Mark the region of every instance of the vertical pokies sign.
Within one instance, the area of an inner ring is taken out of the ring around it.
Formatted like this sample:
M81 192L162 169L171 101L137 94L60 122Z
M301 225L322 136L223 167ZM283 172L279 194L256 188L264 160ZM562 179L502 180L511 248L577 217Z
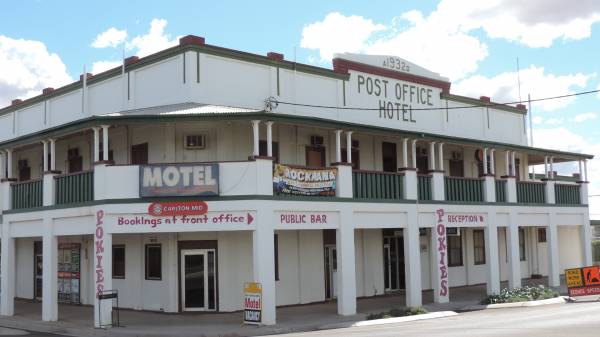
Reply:
M437 223L435 229L437 233L437 247L439 259L438 263L439 273L439 296L448 296L448 278L447 255L446 232L444 217L445 213L443 209L439 209L436 211L437 217Z
M104 251L104 211L99 209L96 213L97 222L94 236L95 234L95 255L96 289L96 297L100 298L104 290L104 269L103 265Z

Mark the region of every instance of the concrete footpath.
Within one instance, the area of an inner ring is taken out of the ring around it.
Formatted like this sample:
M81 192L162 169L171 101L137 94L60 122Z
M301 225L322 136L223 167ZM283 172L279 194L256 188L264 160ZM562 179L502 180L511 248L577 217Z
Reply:
M405 302L403 293L370 298L358 299L357 304L358 314L350 316L337 316L337 305L335 301L322 303L277 308L277 324L273 326L254 326L242 324L242 313L181 313L173 314L128 310L120 310L121 327L105 329L93 329L93 308L89 306L71 305L60 304L59 309L59 322L41 322L41 303L29 301L15 301L15 315L11 317L0 317L0 326L12 328L76 336L188 336L223 337L268 335L294 332L319 330L328 327L349 327L366 319L367 314L380 312L403 307ZM432 304L432 291L425 291L423 295L424 307L430 312L464 311L477 305L485 295L485 285L452 288L450 303Z

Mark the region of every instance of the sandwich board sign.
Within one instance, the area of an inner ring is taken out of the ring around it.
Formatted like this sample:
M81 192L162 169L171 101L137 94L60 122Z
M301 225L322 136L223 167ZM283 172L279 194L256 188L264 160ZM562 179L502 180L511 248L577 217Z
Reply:
M600 295L600 266L589 266L585 267L568 269L565 270L565 276L569 294L569 297L583 296L596 295Z
M262 318L262 286L260 283L252 282L246 282L244 285L244 324L261 324Z

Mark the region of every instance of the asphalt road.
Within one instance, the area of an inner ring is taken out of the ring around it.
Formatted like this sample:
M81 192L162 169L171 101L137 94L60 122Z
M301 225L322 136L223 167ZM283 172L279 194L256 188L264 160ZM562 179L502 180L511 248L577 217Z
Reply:
M279 335L287 337L305 336L334 337L362 337L435 336L454 337L515 336L549 337L556 336L595 337L600 336L600 302L579 302L544 306L498 309L491 309L464 313L451 317L436 319L366 327L361 327Z
M44 333L32 332L21 330L12 329L1 327L0 328L0 336L5 337L5 336L12 337L22 336L27 337L58 337L62 335L57 335Z

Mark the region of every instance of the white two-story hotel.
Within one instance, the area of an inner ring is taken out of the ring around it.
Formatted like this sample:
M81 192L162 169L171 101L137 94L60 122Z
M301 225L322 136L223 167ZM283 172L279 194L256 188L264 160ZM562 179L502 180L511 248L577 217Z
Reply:
M593 156L527 146L525 106L496 105L488 97L470 98L452 94L450 80L397 57L338 54L331 70L289 61L280 54L257 55L205 44L203 37L186 36L174 47L143 58L129 57L122 66L99 74L84 74L78 81L61 88L46 88L41 95L0 108L1 315L14 315L15 298L42 300L42 320L58 320L58 302L95 305L95 326L110 324L111 300L101 298L116 289L120 307L173 313L187 311L238 311L244 308L244 282L258 282L262 290L259 320L264 324L275 324L277 307L337 299L339 315L355 314L357 298L405 291L406 307L422 305L422 290L433 290L435 303L448 301L453 287L486 283L488 294L498 293L502 281L515 288L525 279L547 276L549 286L558 286L563 269L591 264L590 225L588 212L586 161ZM580 170L571 177L557 177L553 165L564 162L578 162ZM530 175L530 166L546 164L545 174Z

